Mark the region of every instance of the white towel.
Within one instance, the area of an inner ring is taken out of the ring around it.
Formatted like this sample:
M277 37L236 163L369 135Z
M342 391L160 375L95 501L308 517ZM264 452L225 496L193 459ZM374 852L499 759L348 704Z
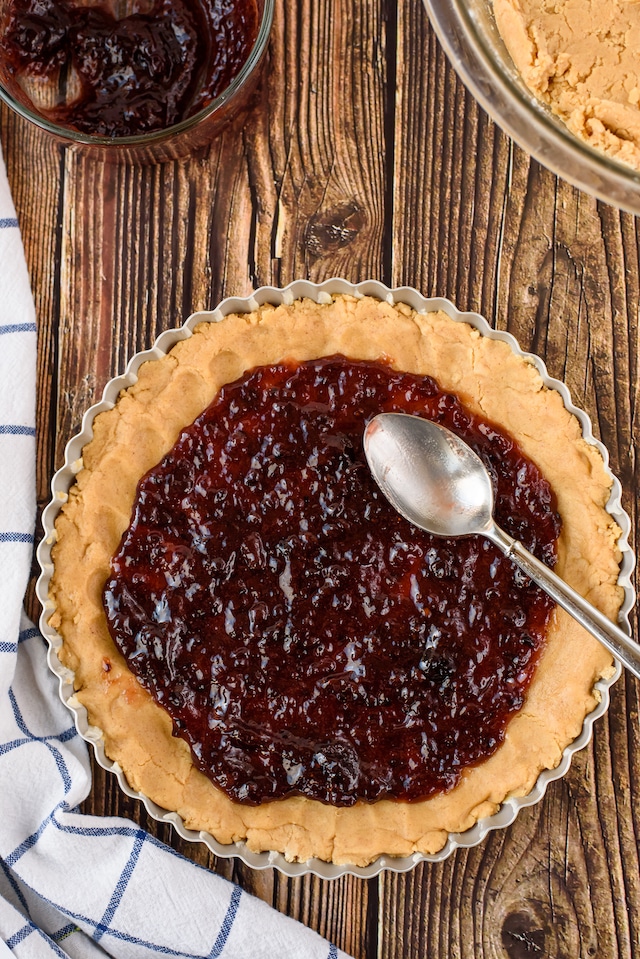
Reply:
M81 815L76 809L90 791L90 769L86 744L77 734L69 712L59 699L56 680L46 665L46 643L22 612L34 541L35 501L35 389L36 329L34 309L16 216L0 154L0 542L0 957L79 957L106 956L141 959L153 955L184 957L337 959L345 956L320 936L243 891L239 887L181 857L128 820Z

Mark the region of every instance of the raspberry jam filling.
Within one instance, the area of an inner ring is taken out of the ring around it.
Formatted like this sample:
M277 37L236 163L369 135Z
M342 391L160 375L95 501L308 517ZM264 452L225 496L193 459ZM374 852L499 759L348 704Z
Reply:
M481 456L495 484L497 521L545 562L554 565L560 525L549 484L508 435L466 410L455 396L442 392L433 379L394 371L386 365L331 357L299 364L257 368L221 390L214 402L182 435L163 461L140 481L133 514L105 586L104 603L111 633L135 675L172 717L175 732L189 743L196 765L233 800L249 804L298 795L341 806L387 798L419 800L455 786L463 769L490 756L502 741L507 721L522 705L554 604L484 538L438 539L411 526L390 507L371 478L362 449L363 426L378 411L403 411L434 419L461 435Z

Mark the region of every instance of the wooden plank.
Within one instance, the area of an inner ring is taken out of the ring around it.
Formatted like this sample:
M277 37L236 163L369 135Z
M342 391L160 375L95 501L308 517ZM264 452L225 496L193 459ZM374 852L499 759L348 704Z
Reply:
M394 194L394 282L409 282L431 295L448 295L461 308L477 309L499 328L511 331L523 347L543 355L552 374L566 381L577 404L588 410L625 488L625 501L637 532L637 469L634 443L637 439L638 249L636 222L561 182L516 148L465 95L420 15L410 4L399 11L398 47L401 63L397 101ZM468 852L458 851L447 863L423 866L406 879L386 875L381 881L381 900L386 929L396 928L396 936L383 939L380 956L478 957L589 956L626 957L639 954L638 840L637 799L638 775L637 683L627 676L613 691L611 711L598 725L590 748L578 757L564 781L553 784L542 804L521 813L514 825Z
M99 398L107 378L122 371L129 355L150 345L159 331L182 322L191 311L208 308L226 294L246 294L257 285L338 272L356 277L377 274L382 239L385 178L381 115L385 62L378 6L364 3L354 17L352 7L341 1L305 4L299 11L279 3L264 84L249 115L215 142L204 157L149 168L105 163L79 151L56 152L58 167L46 171L55 204L39 212L38 232L27 254L33 263L43 257L42 278L36 271L33 284L41 313L42 358L49 343L51 372L41 390L43 419L49 415L50 448L40 464L43 495L54 465L60 465L66 440L77 430L84 410ZM85 805L86 812L127 815L194 860L222 872L286 913L296 916L358 955L362 918L367 913L367 885L351 878L328 884L312 876L290 882L272 870L257 873L236 862L218 861L203 846L184 843L168 827L154 823L140 804L122 795L113 778L94 764L93 789ZM29 186L29 153L17 154L12 172L23 214L37 205L37 193ZM46 261L53 244L44 237L44 228L56 234L56 260ZM46 310L46 282L54 285L56 296ZM26 143L33 133L21 124L18 131Z

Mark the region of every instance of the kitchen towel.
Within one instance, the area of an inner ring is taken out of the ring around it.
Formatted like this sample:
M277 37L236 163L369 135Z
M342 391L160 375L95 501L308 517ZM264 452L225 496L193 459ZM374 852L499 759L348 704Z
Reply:
M218 876L178 855L129 820L82 815L77 808L90 791L90 767L86 744L78 735L70 714L58 696L57 681L46 665L46 642L22 612L31 563L35 520L35 404L36 330L35 313L17 220L0 154L0 502L0 957L11 955L25 959L108 956L137 959L153 956L236 959L348 959L322 937Z

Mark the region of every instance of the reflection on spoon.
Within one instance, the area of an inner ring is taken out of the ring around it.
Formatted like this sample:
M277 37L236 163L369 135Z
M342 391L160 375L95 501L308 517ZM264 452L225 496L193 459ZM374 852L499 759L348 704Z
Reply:
M481 460L467 444L448 429L421 417L399 413L382 413L374 417L366 427L364 435L364 452L373 476L385 497L402 516L417 527L438 536L455 537L479 534L488 537L495 545L608 649L636 676L640 679L640 648L631 638L528 551L524 546L501 529L493 519L493 490L490 478Z

